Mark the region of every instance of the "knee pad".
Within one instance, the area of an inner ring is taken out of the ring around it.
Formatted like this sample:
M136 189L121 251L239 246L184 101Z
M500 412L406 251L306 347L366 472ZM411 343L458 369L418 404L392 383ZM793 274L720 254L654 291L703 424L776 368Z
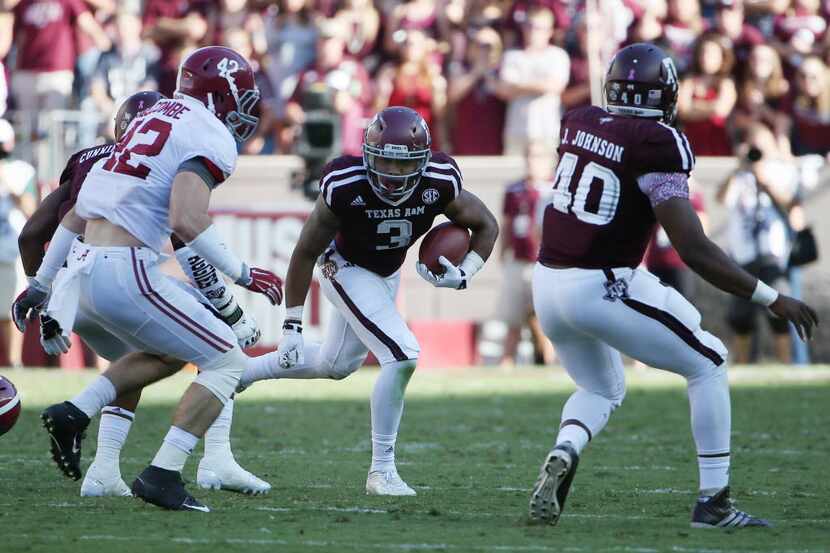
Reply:
M351 360L350 362L342 364L329 366L327 371L329 379L337 380L341 380L346 378L355 372L360 366L365 358L362 358L357 360Z
M245 369L247 360L245 355L238 346L223 354L214 362L209 365L200 367L201 370L194 381L206 388L224 404L230 400Z

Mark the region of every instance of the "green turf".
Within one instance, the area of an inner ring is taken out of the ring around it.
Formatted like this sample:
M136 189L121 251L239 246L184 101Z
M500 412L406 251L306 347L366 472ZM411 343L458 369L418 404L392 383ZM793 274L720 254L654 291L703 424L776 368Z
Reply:
M767 531L692 531L687 524L697 479L683 380L652 371L630 374L627 401L583 456L565 516L556 528L530 526L526 519L528 491L555 433L559 411L572 386L563 374L551 371L417 373L411 385L398 448L399 471L420 494L415 498L385 499L364 496L363 489L370 454L368 397L375 374L371 369L341 382L315 381L261 383L239 396L234 428L234 450L241 463L273 484L273 492L264 499L200 490L195 494L213 508L213 514L165 512L128 498L95 500L78 498L79 484L64 479L51 464L37 414L45 404L68 397L93 375L38 371L4 371L24 393L24 413L13 431L0 439L0 551L118 552L141 551L243 551L316 552L406 551L581 552L595 551L816 552L830 550L830 481L827 410L830 405L830 369L796 369L733 370L733 489L741 507L774 520L777 528ZM127 483L151 458L168 426L172 403L189 380L183 376L148 389L122 458L122 469ZM94 423L85 446L87 463L95 449ZM195 458L184 473L195 481Z

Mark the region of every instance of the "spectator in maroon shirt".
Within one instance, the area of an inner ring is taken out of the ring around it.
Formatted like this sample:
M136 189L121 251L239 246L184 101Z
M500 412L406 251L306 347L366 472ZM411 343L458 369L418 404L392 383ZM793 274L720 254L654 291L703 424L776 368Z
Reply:
M452 146L451 150L454 155L501 155L503 150L503 134L506 106L505 102L496 95L495 91L498 86L498 73L502 50L501 38L493 28L482 28L472 32L467 48L464 62L453 63L449 68L448 97L452 115L450 138Z
M72 91L74 65L78 54L75 37L76 29L86 33L101 51L110 49L111 43L108 37L81 0L21 0L12 8L13 26L13 42L17 50L17 61L12 80L12 93L18 109L32 113L43 110L67 108ZM0 60L8 52L0 50Z
M552 187L551 181L554 164L554 153L545 142L529 142L525 155L527 173L525 178L508 186L505 192L502 211L500 260L503 266L503 283L497 310L498 316L508 327L504 345L504 363L512 364L523 326L527 324L532 332L537 359L547 364L553 361L553 348L541 330L533 312L531 293L531 279L533 267L537 259L540 243L542 215L547 198L546 194Z
M780 56L774 48L766 44L760 44L753 48L746 64L744 64L738 89L738 101L731 115L731 122L729 126L732 131L733 143L740 142L755 124L762 123L774 132L781 152L791 152L790 141L791 119L784 111L786 98L791 87L785 77Z
M766 42L763 34L756 28L745 21L744 5L743 0L719 0L716 9L714 30L728 38L732 43L734 57L739 64L746 61L753 46Z
M733 61L731 45L724 36L714 33L707 33L701 37L695 48L694 63L691 73L681 81L678 98L678 117L696 155L703 156L728 156L732 154L732 144L726 125L728 117L734 108L737 98L736 86L731 76Z
M208 30L207 16L211 7L211 0L193 0L189 1L173 0L146 0L143 17L143 37L152 41L160 48L159 73L158 78L159 92L171 98L175 89L178 69L183 53L187 50L197 47L206 35Z
M803 61L796 74L795 94L789 111L793 119L792 142L792 148L795 155L817 154L826 156L830 151L830 72L824 62L819 57L808 57Z

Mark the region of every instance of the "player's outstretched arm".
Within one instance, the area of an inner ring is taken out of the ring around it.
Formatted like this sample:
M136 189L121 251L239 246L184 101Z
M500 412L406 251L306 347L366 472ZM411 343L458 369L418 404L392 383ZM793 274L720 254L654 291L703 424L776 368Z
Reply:
M699 218L687 198L673 197L654 206L654 212L681 258L693 270L710 283L724 291L766 306L776 315L793 323L802 339L811 337L813 327L818 324L817 314L812 308L802 302L781 294L745 271L705 235Z
M58 217L60 206L69 198L71 190L69 182L65 182L45 198L25 224L18 238L18 244L25 273L29 276L33 276L41 265L45 251L45 246L51 239L58 227L59 221Z
M232 278L234 282L254 292L265 295L274 306L282 302L282 280L270 271L254 267L250 267L235 255L227 246L218 229L213 224L208 212L212 184L207 182L204 176L192 171L186 170L178 173L174 180L170 197L169 218L170 226L176 235L188 245L191 249L224 274Z
M278 359L280 366L286 368L304 363L304 344L302 334L303 307L310 285L314 266L316 261L333 239L339 227L338 217L325 205L321 194L317 200L313 210L303 228L290 260L286 281L286 314L283 325L283 336L279 344Z
M314 267L316 261L333 239L339 227L339 219L324 202L321 195L317 200L311 213L302 230L298 241L292 253L286 278L286 308L302 307L309 289Z

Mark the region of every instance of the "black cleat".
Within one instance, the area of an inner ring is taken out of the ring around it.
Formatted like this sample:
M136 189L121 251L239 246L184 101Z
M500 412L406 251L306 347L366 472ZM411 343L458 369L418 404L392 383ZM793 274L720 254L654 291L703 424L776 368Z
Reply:
M69 401L53 405L42 412L41 417L44 427L51 437L51 448L52 458L64 475L74 480L79 480L82 475L80 466L82 441L85 437L85 431L90 422L89 417Z
M209 508L197 500L186 491L180 472L164 469L150 465L136 478L132 485L132 491L135 496L147 502L169 510L174 510L210 512Z
M541 468L539 477L534 487L531 495L529 513L531 520L552 525L556 524L564 508L565 501L578 466L579 456L567 441L551 450Z
M698 500L693 510L691 526L695 528L734 528L757 527L772 527L771 523L766 520L754 517L735 508L729 496L730 490L728 486L721 489L716 495L706 498L702 498Z

